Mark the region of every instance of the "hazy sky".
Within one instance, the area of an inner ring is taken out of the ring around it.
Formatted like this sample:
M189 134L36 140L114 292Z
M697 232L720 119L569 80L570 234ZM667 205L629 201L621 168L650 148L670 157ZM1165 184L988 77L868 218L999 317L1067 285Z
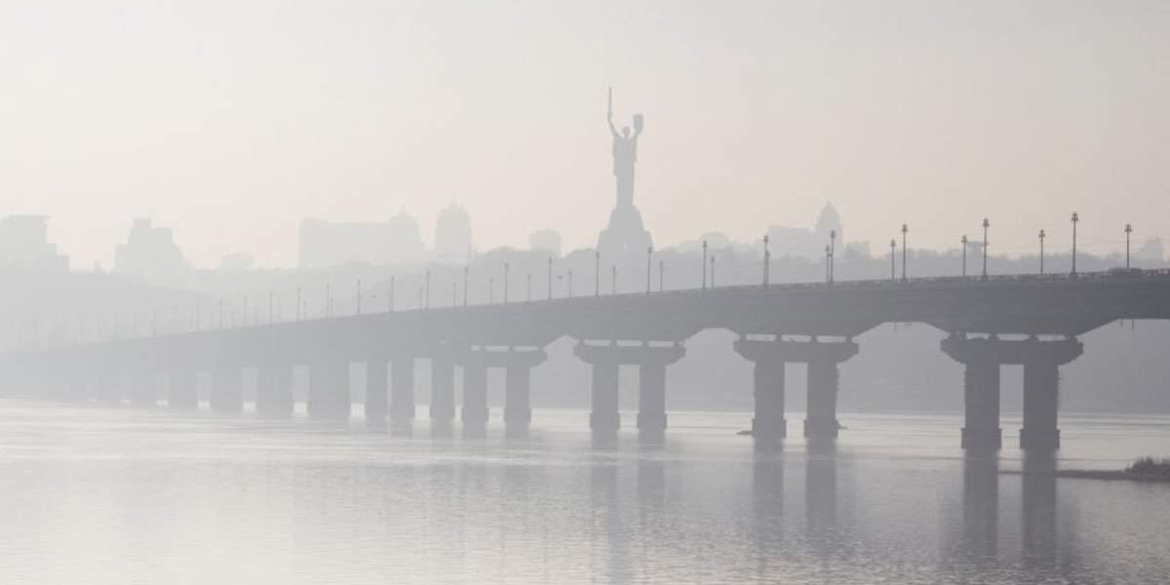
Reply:
M529 232L549 226L562 232L568 247L592 246L615 200L604 105L607 86L614 85L618 122L644 111L636 200L659 246L720 229L743 241L759 237L769 224L810 225L827 198L840 207L850 239L872 240L878 250L903 221L910 223L912 246L949 247L989 215L994 249L1018 253L1032 250L1036 229L1048 228L1054 250L1068 237L1070 211L1079 210L1086 248L1120 248L1122 224L1133 221L1138 236L1170 233L1170 2L1072 1L662 2L421 2L245 0L138 1L40 0L5 3L0 27L0 213L51 214L51 235L82 269L99 260L108 267L134 216L145 215L174 228L178 242L197 265L212 266L224 252L251 251L262 266L295 263L297 222L306 215L338 220L380 219L405 208L419 219L429 246L436 212L454 199L470 210L478 248L526 245Z

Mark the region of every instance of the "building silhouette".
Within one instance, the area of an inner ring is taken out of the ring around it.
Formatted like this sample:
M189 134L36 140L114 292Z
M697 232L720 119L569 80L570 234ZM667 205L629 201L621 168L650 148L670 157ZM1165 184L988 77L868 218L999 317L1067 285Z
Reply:
M774 256L793 256L816 260L823 258L825 246L829 244L832 232L836 230L836 244L839 250L846 250L843 225L840 214L831 202L827 202L820 212L813 229L775 225L770 226L767 232L770 242L770 250Z
M133 222L126 243L116 246L114 272L122 275L143 279L155 284L174 284L183 278L189 271L189 267L179 247L175 244L171 228L153 226L151 218L136 218Z
M403 210L399 214L383 222L333 222L315 218L306 218L301 221L299 237L299 268L304 269L316 269L349 264L362 264L381 265L418 262L424 259L424 247L418 222Z
M58 253L56 245L47 241L47 224L48 216L36 215L11 215L0 219L0 267L45 272L67 272L69 268L69 257Z
M470 218L466 210L456 204L452 203L440 211L436 221L434 240L434 256L436 260L446 262L459 263L467 261L471 255L472 249L472 232Z
M529 239L529 248L533 251L538 251L545 252L554 257L560 257L562 246L562 238L559 232L551 229L544 229L531 233Z

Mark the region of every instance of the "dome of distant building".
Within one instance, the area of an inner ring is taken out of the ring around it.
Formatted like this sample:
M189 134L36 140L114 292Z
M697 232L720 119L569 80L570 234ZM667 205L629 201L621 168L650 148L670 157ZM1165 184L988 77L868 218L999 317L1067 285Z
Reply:
M436 258L440 260L453 261L466 261L470 255L472 247L472 235L470 218L467 212L461 207L453 203L440 211L436 223L434 249Z
M843 227L840 214L831 202L827 202L819 214L814 230L814 232L819 240L827 241L831 234L835 229L838 242L844 242L844 236Z

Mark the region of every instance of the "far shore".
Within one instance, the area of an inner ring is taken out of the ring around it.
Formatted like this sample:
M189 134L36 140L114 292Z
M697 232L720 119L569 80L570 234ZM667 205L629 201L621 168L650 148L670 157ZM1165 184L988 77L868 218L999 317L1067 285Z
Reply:
M1122 470L1061 470L1049 472L1036 472L1016 470L1002 470L1000 474L1015 475L1033 475L1052 476L1062 478L1073 478L1107 480L1122 480L1153 483L1170 483L1170 477L1162 474L1152 474L1138 473Z

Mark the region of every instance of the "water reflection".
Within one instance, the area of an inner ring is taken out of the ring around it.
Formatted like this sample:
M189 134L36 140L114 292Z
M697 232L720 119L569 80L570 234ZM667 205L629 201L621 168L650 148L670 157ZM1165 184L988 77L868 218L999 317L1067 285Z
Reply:
M1000 476L998 456L994 453L972 453L965 456L963 462L962 518L962 535L958 552L962 559L977 567L988 565L994 563L998 547L999 482Z

